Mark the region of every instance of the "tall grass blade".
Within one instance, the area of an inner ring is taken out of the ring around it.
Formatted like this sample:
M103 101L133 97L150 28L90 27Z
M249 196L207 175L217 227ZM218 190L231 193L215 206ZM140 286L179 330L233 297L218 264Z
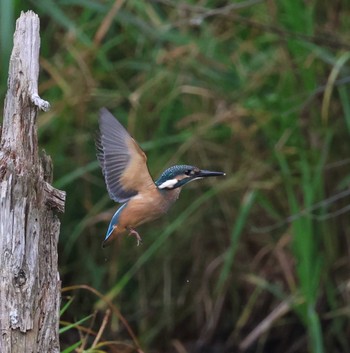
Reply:
M82 340L79 340L79 341L75 343L69 347L65 349L62 351L60 352L63 353L70 353L76 350L76 348L77 348L82 344Z
M59 334L61 334L72 329L77 327L88 320L94 316L91 314L76 322L72 324L70 324L61 328L60 327Z
M216 286L216 290L219 292L227 279L231 270L235 255L237 251L241 234L246 224L249 213L254 203L256 196L256 191L254 190L246 193L243 198L240 208L231 233L231 238L230 245L225 254L224 259L223 267L221 271L219 279Z

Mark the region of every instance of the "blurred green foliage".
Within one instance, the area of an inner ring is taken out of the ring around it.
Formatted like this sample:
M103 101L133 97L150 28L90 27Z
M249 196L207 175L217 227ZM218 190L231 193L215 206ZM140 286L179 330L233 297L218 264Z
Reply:
M84 284L104 294L100 297L77 286L63 302L69 304L62 313L63 326L71 329L62 329L62 352L133 352L138 345L149 352L230 352L239 350L253 352L350 352L349 299L349 212L350 148L349 49L350 3L339 0L330 2L318 0L243 1L107 0L55 0L9 1L1 0L1 49L2 69L7 65L15 19L22 10L33 9L41 18L41 56L40 95L52 104L51 112L39 114L40 145L54 158L55 186L67 191L66 211L62 219L60 243L60 267L63 287ZM106 250L100 247L110 218L117 207L108 197L95 157L94 144L98 108L108 106L146 151L152 176L156 177L169 165L184 163L228 173L226 178L193 183L184 189L178 202L166 217L139 229L145 242L139 248L133 239L125 237ZM107 305L118 308L138 340L133 339L119 315L107 315ZM1 70L1 94L6 91L6 70Z

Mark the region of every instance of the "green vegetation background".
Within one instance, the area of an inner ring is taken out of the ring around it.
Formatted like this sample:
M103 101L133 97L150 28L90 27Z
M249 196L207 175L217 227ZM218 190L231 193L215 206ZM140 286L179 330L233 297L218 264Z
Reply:
M62 352L137 352L222 352L350 352L350 281L349 193L350 165L350 101L349 97L350 67L350 3L345 1L297 0L236 1L212 0L193 1L153 0L102 1L94 0L1 0L0 18L1 42L1 97L5 95L8 63L15 21L21 10L33 9L41 18L41 56L40 95L52 104L52 110L39 116L40 145L54 158L55 186L67 191L66 212L63 216L59 249L63 291L61 340ZM145 242L138 248L134 239L125 237L107 249L100 248L109 221L117 206L109 199L95 158L94 141L98 109L107 106L128 129L146 151L152 176L156 178L165 168L178 163L192 164L208 169L226 171L227 178L192 183L184 189L178 202L165 218L139 228Z

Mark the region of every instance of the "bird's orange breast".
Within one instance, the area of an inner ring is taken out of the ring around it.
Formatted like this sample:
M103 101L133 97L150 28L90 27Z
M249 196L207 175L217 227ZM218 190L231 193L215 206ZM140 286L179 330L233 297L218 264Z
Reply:
M172 190L160 191L157 189L146 192L140 193L132 198L128 202L126 206L121 212L118 224L120 228L134 228L142 224L156 219L168 211L171 205L175 202L178 197L180 192L180 188Z

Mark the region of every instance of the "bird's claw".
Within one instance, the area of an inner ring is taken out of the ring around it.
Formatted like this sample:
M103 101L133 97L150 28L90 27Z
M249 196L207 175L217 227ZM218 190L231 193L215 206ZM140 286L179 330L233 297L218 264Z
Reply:
M137 245L138 247L141 243L142 245L142 239L138 232L134 229L129 229L129 236L132 235L134 235L137 241Z

